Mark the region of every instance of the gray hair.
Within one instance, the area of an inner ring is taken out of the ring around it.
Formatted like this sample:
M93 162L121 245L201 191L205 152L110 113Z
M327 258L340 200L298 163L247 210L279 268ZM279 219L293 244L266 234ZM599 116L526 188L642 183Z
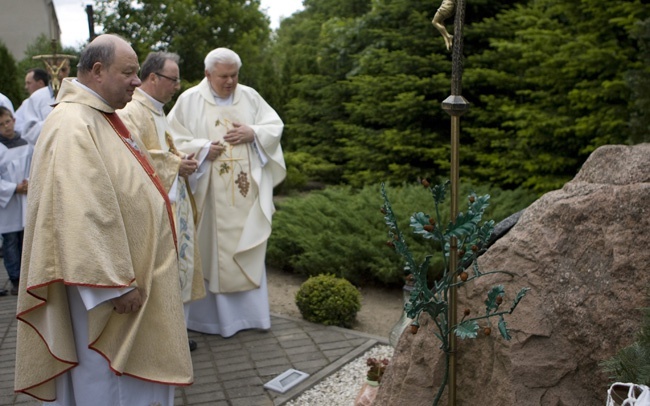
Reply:
M167 60L170 60L178 65L180 60L180 56L174 53L164 52L153 52L149 53L141 67L140 74L140 79L143 81L147 80L151 73L157 73L162 71Z
M98 62L108 68L114 61L115 55L115 43L110 41L99 41L97 42L92 42L86 46L86 47L81 53L77 67L78 74L88 73L92 71L94 64Z
M206 57L204 62L206 71L212 72L214 68L214 65L218 63L223 64L233 64L237 65L237 68L240 69L242 65L241 59L238 54L231 50L227 48L216 48L208 53Z

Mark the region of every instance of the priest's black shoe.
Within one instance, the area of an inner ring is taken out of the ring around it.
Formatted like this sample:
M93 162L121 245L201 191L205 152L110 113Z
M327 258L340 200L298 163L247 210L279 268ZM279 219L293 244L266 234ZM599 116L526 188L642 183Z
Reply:
M189 345L190 351L193 351L197 349L198 347L198 346L197 342L191 339L189 339Z

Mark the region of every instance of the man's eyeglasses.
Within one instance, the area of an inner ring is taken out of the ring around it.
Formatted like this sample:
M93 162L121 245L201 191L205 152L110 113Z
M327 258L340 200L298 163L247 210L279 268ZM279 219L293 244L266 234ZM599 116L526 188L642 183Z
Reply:
M174 78L164 75L160 73L155 72L156 75L164 78L176 83L180 84L181 82L181 78Z

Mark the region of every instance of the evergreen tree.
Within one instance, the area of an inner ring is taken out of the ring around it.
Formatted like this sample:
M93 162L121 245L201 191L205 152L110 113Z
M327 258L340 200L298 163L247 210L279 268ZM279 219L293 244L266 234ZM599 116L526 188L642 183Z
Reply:
M3 69L0 73L0 92L10 99L15 109L20 105L21 97L21 89L16 66L16 62L13 56L9 51L4 43L0 39L0 65Z
M358 36L364 38L365 44L357 54L353 74L348 77L348 86L351 90L349 101L345 104L347 118L337 125L346 161L344 179L349 183L356 186L383 181L413 181L418 177L429 176L433 173L441 175L448 166L449 156L448 117L440 107L440 102L449 95L450 58L437 32L430 22L436 11L429 2L414 0L376 2L372 10L363 17L359 24L361 31Z
M601 145L630 142L629 122L631 89L625 79L628 72L642 68L637 44L630 35L635 24L648 16L648 9L638 0L624 0L607 4L594 0L567 2L556 0L539 0L503 12L498 17L470 26L468 37L489 38L489 46L480 53L468 56L466 75L470 99L476 103L465 119L469 123L466 132L472 139L464 153L473 160L468 169L473 177L507 187L521 185L540 192L560 187L575 174L588 155Z
M431 21L439 5L422 0L305 0L303 10L283 20L279 29L271 36L267 19L259 10L259 0L109 0L99 3L100 20L107 32L116 32L130 39L142 59L148 51L162 49L177 52L182 56L181 71L191 85L203 77L203 57L216 46L227 46L239 52L244 62L239 81L257 88L285 121L283 143L292 187L314 180L330 184L362 185L381 181L403 182L431 176L447 177L449 168L450 118L439 105L450 93L451 56ZM463 94L472 106L461 122L461 172L464 178L505 188L525 187L540 193L560 187L572 177L593 150L604 144L640 142L648 139L649 119L648 9L645 0L624 0L604 5L601 1L519 0L476 0L467 3L464 48ZM452 19L445 22L450 33L454 29Z
M626 78L628 86L631 90L631 109L630 118L631 138L633 143L650 142L650 37L650 18L646 18L645 20L637 22L632 30L631 37L637 40L638 48L640 51L638 57L641 62L641 66L628 72Z
M115 33L127 38L140 58L144 59L150 51L166 51L178 53L181 58L180 69L184 78L194 84L204 77L204 59L208 52L217 47L227 47L238 53L244 64L240 73L240 82L258 88L262 94L268 71L257 68L264 66L266 55L265 50L270 39L269 19L260 11L260 0L106 0L97 2L98 23L102 25L106 33Z
M287 124L285 132L287 153L300 150L302 167L311 169L302 172L331 184L346 183L357 186L381 180L404 181L446 172L449 166L449 118L440 107L440 102L448 96L450 87L451 56L431 22L437 8L429 2L418 0L384 0L380 1L328 2L305 2L305 10L284 21L278 33L277 45L289 55L283 66L283 83L292 83L287 92L287 102L283 108ZM498 3L484 0L470 6L476 20L481 20L517 3L513 0ZM453 21L449 21L449 29L453 31Z
M285 87L282 94L283 103L278 109L286 124L283 139L286 159L297 167L297 171L310 179L335 184L340 182L345 161L336 128L337 123L345 119L344 103L348 98L348 90L345 84L346 78L353 67L352 55L361 42L357 34L357 18L370 9L371 0L344 0L308 1L304 3L305 9L282 22L274 48L277 50L280 76ZM288 177L294 176L290 170Z

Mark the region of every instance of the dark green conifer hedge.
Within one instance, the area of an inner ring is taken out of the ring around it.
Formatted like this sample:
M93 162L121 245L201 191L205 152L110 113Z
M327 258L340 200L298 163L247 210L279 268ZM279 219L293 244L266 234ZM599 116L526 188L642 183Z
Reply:
M271 266L304 275L310 276L329 273L346 279L359 287L368 284L389 285L399 285L403 283L402 261L387 245L387 232L380 209L382 203L379 183L357 190L350 187L330 187L304 195L283 198L276 203L277 209L273 222L273 230L267 250L267 263ZM484 218L499 221L526 207L538 197L534 194L522 190L506 191L491 187L466 185L461 186L459 200L465 199L472 190L479 194L490 194L492 198L490 207ZM409 230L409 219L413 212L434 210L429 192L420 185L389 186L387 190L394 208L401 217L400 227L405 231ZM420 258L431 253L430 242L409 235L414 254ZM436 273L441 267L441 263L434 263L430 272ZM449 206L442 215L448 218Z

